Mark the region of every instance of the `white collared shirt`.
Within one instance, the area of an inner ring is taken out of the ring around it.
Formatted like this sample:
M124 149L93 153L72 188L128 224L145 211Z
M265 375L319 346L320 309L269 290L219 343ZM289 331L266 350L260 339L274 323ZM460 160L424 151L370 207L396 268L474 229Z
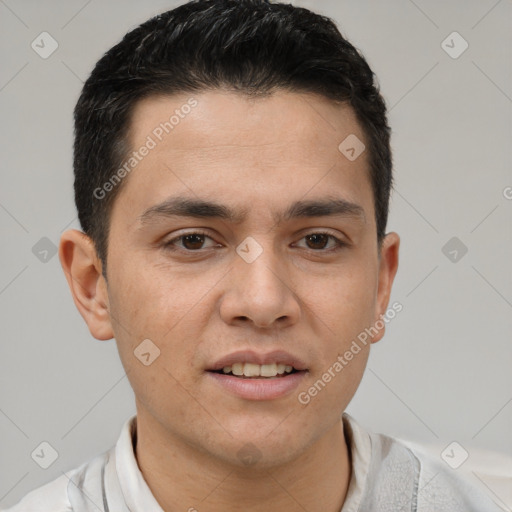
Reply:
M352 474L345 502L340 512L499 512L503 510L477 488L440 463L412 451L405 443L385 435L368 432L345 412L342 417L351 455ZM136 414L125 422L116 445L109 450L43 486L31 491L19 503L3 512L164 512L152 494L137 464L133 443L136 432Z

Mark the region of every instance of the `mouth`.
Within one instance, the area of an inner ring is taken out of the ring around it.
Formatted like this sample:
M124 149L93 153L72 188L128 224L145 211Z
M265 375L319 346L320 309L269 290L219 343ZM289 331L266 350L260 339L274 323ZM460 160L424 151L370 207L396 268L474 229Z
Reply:
M261 365L252 363L235 363L234 364L225 366L221 369L209 371L218 374L232 376L243 379L273 379L282 378L300 371L295 368L291 365L287 365L280 363L274 363Z
M299 359L283 351L276 351L266 354L260 354L250 351L238 351L222 358L205 371L222 390L243 399L250 400L271 400L291 394L298 386L309 371L305 364Z

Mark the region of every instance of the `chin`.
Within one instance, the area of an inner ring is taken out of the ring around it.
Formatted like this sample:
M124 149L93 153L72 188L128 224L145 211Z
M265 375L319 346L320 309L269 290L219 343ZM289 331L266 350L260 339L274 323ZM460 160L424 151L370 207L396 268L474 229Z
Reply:
M309 445L308 440L302 438L296 433L285 431L279 433L275 430L271 433L271 429L261 430L256 430L253 425L253 429L248 429L243 435L240 431L235 439L229 437L228 444L220 448L215 456L223 459L230 464L243 468L251 469L251 473L260 470L266 470L286 464L293 460L299 458ZM259 435L254 434L259 431Z

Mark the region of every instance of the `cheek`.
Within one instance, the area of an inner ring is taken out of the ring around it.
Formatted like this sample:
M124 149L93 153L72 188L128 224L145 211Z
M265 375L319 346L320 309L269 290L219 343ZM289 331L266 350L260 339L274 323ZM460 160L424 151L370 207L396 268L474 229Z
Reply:
M348 361L343 359L344 351L338 351L320 371L310 377L306 385L300 389L297 398L303 409L303 414L309 419L314 418L317 423L321 417L324 426L328 427L337 421L354 396L361 381L367 361L369 352L368 348L364 347ZM340 355L341 359L336 358Z
M326 333L327 339L331 340L329 344L340 349L348 342L369 326L373 319L376 306L376 289L377 283L376 272L370 264L359 269L341 270L337 274L334 270L330 277L324 280L323 285L319 288L316 278L310 278L310 285L306 288L310 291L303 296L307 298L308 309L314 312L318 323Z
M127 372L133 372L140 385L150 388L152 381L155 389L175 386L174 376L181 381L187 381L192 375L191 369L202 332L212 315L207 293L216 282L197 278L194 283L181 279L176 275L159 268L141 265L141 272L135 272L133 268L125 267L113 277L109 293L111 318L120 357ZM143 340L152 340L148 345L151 359L154 353L159 356L151 366L145 367L136 356ZM152 375L158 368L159 376ZM146 376L153 377L147 382Z
M145 261L133 258L117 267L111 278L112 282L109 293L113 321L119 324L119 333L121 337L129 336L135 340L141 337L163 341L166 336L190 312L201 297L201 290L197 285L189 286L177 276L169 271L150 265Z
M306 399L311 399L310 411L329 415L328 411L332 409L334 417L345 408L355 393L363 375L368 358L370 343L365 331L372 323L375 306L375 273L372 277L372 266L366 266L370 271L353 269L349 272L339 273L330 280L323 293L308 294L308 310L313 312L310 321L314 323L313 328L316 338L316 342L322 344L322 349L317 351L320 358L307 383L308 388L301 390L307 393Z
M192 383L182 376L168 363L173 354L171 347L165 347L161 354L150 366L135 365L128 375L130 383L134 391L137 402L155 418L159 419L162 424L177 427L178 431L191 428L189 427L198 423L204 424L209 420L208 411L203 404L204 401L201 396L197 397ZM215 434L221 435L222 431Z

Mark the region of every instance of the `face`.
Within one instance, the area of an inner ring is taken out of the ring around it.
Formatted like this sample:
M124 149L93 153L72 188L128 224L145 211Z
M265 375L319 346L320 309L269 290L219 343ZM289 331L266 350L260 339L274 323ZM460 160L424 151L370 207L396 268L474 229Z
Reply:
M297 457L337 423L360 383L369 353L370 339L346 360L355 339L385 314L397 263L398 237L393 233L386 237L379 257L367 150L351 160L340 151L339 144L352 134L366 144L365 137L351 108L311 95L281 92L264 99L251 100L233 93L214 91L189 96L151 97L138 103L133 113L129 141L134 152L145 145L150 148L127 175L112 210L108 255L106 305L109 315L88 317L92 334L105 339L110 328L136 397L138 418L195 449L234 464L241 464L241 448L256 450L262 463L271 466ZM380 340L383 329L370 341ZM175 114L171 127L164 124Z

